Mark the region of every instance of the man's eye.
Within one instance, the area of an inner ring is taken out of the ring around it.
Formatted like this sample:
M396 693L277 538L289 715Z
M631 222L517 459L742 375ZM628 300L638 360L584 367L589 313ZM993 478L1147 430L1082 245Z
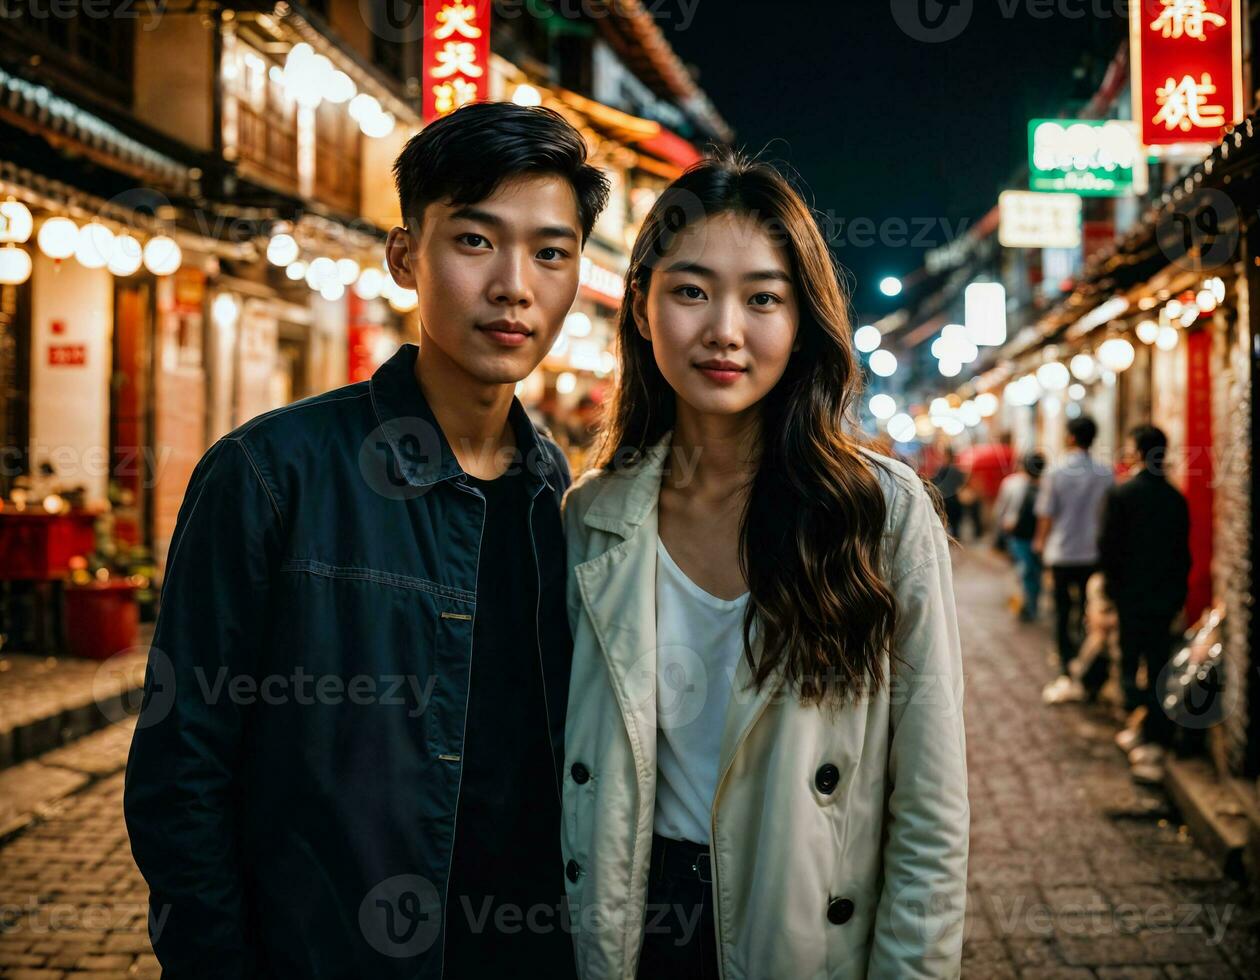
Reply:
M458 236L457 240L474 248L480 248L490 244L485 237L475 233L465 233Z
M567 253L561 249L554 247L548 247L541 250L538 254L540 259L544 261L557 261L567 257Z

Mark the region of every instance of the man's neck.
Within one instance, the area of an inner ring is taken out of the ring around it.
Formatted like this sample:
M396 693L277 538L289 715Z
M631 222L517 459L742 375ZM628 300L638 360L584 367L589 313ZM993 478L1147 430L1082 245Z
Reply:
M502 474L509 465L508 454L516 445L508 420L514 394L514 385L481 382L471 376L430 340L421 344L415 363L415 379L463 471L478 478L492 479Z

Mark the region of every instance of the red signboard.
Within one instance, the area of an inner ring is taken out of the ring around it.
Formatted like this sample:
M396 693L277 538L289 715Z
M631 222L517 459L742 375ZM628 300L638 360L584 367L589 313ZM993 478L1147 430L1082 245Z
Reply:
M445 115L469 102L489 99L491 0L424 0L425 25L423 49L423 118L426 123Z
M48 349L48 362L50 366L79 366L86 365L86 344L67 344L65 345L50 345Z
M1189 143L1220 143L1226 127L1240 122L1244 115L1241 42L1243 25L1240 0L1133 0L1130 17L1132 78L1134 119L1140 123L1142 142L1152 148Z

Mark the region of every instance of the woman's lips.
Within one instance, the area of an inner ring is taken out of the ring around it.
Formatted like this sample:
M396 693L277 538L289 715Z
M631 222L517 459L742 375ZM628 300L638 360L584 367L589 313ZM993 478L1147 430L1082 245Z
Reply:
M746 369L741 369L722 367L716 367L697 365L697 369L704 375L716 383L723 385L727 385L735 383L746 373Z

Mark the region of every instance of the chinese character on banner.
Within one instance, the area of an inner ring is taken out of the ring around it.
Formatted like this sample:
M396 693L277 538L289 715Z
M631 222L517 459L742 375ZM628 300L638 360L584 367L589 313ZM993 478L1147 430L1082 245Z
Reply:
M488 97L491 0L425 0L424 66L423 77L423 115L426 123L451 112L467 103Z
M1140 123L1142 143L1157 155L1161 148L1179 144L1219 144L1227 127L1239 123L1244 118L1241 44L1243 23L1240 0L1133 0L1130 21L1133 103L1134 119Z

